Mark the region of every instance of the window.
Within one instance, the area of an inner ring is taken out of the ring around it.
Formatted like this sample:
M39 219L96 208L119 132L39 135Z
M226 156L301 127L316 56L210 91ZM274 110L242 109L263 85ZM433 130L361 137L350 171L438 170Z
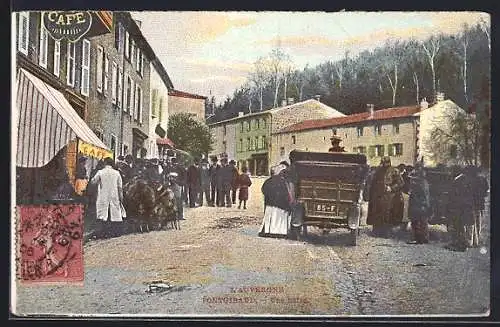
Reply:
M102 46L98 46L97 49L97 56L96 77L96 88L99 93L102 93L103 87L103 68L104 62L103 58L104 54L104 51Z
M378 125L378 124L374 126L374 135L381 135L381 125Z
M28 55L29 38L29 12L20 12L19 15L18 37L18 50L23 53L23 54Z
M129 35L128 31L125 31L125 57L128 58L130 57L130 44Z
M394 155L397 156L402 156L403 154L403 144L401 143L396 143L394 144L393 145L394 151Z
M363 127L357 127L357 136L359 137L363 136Z
M138 48L136 50L136 71L142 76L143 76L144 68L144 60L142 51Z
M159 97L158 105L159 117L159 121L160 123L163 122L163 109L162 111L163 103L163 97Z
M59 77L60 75L60 60L61 54L60 41L56 40L54 44L54 64L53 71L55 76Z
M280 155L281 157L285 156L285 148L284 147L280 147Z
M121 108L122 104L123 92L123 72L121 67L118 67L118 78L117 103L118 108Z
M143 55L142 53L141 55L141 67L140 72L141 76L144 76L144 68L146 64L147 64Z
M292 135L292 144L296 144L296 136L294 135Z
M250 121L248 121L247 124L247 131L250 131L251 130Z
M81 94L87 96L89 95L90 69L90 43L91 42L86 39L84 39L82 43L82 52L81 75Z
M43 25L42 20L40 20L40 29L39 50L39 65L44 68L47 68L48 46L48 33L44 26Z
M244 130L244 124L242 121L240 124L240 131L243 132Z
M262 136L262 143L263 149L267 149L267 143L266 136Z
M129 59L132 65L133 65L134 61L135 56L134 58L135 52L134 53L135 47L135 42L132 40L130 40L129 44L130 50L130 54Z
M108 90L109 72L109 60L107 55L104 55L104 76L103 80L104 88L104 94L106 95Z
M67 77L67 85L72 86L74 86L75 78L75 58L76 50L75 43L68 42L67 45L66 67Z
M376 145L375 148L375 156L379 157L383 157L384 155L384 145Z
M262 128L265 128L266 126L266 121L265 117L262 121L262 126L263 124Z
M394 125L393 123L393 133L395 134L399 134L399 124L395 123Z
M132 88L132 82L130 77L127 73L126 76L126 91L125 98L126 102L124 106L124 111L131 113L131 106Z
M111 135L110 142L110 148L113 153L116 153L116 137L113 135Z
M257 121L256 119L257 129L260 129L260 119L257 119Z
M259 150L261 148L259 144L259 137L257 136L255 136L255 142L253 143L255 143L254 147L255 145L255 150Z
M362 146L357 146L359 147L354 147L353 152L363 154L367 153L366 152L366 147Z
M141 85L136 84L136 109L135 111L136 115L135 119L138 120L141 125L143 121L142 112L142 106L143 102L142 95L142 90L140 86Z
M239 144L239 150L242 152L244 148L243 147L243 139L240 139Z
M116 26L115 24L115 48L119 50L118 51L120 54L123 50L123 31L124 33L123 26L119 23L118 22Z
M247 151L251 150L251 139L249 138L247 138Z
M112 102L114 104L116 104L117 96L117 65L113 60L112 65L112 86L111 86Z
M152 117L154 118L158 116L157 109L157 103L158 91L157 89L153 89L151 92L151 105L152 111L151 109Z

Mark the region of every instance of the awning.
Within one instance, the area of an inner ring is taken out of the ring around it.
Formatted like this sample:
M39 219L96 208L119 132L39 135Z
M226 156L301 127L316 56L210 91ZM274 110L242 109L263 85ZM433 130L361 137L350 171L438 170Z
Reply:
M173 148L175 147L175 145L170 139L166 138L157 138L156 142L157 142L158 145L167 145Z
M106 146L77 114L63 94L25 70L20 68L16 86L17 98L16 107L17 113L17 147L16 166L32 168L44 166L65 146L76 138L100 148L109 150Z

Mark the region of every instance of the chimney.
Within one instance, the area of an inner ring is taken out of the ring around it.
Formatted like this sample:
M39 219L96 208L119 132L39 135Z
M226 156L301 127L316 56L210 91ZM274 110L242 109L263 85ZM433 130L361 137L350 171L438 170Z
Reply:
M420 109L423 110L428 108L429 104L426 100L426 98L424 97L421 102L420 105Z
M373 117L374 109L374 104L367 104L367 111L370 115L368 116L371 118Z
M321 95L316 95L313 97L316 101L320 102Z
M134 19L135 22L139 28L140 29L141 29L142 21Z
M244 116L244 112L240 112L242 111L238 112L238 117L240 117Z
M438 92L436 95L436 102L440 102L445 100L445 96L443 92Z
M281 105L282 107L287 105L287 102L285 98L284 101L283 99Z
M294 98L288 98L288 105L290 105L294 104Z

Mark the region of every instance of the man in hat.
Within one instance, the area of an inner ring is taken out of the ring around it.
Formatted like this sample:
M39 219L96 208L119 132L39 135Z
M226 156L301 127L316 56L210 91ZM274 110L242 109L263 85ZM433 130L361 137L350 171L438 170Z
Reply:
M199 195L199 204L203 207L204 197L206 198L207 205L210 205L211 201L210 194L210 182L211 182L209 166L208 161L205 157L201 160L201 164L199 169L200 179L200 185L201 187Z
M199 161L200 160L196 159L193 164L188 167L187 174L187 180L189 191L189 206L194 209L198 200L200 189L201 182L200 177L199 165Z
M219 204L219 194L217 186L217 173L221 165L217 164L218 160L216 156L212 156L214 157L211 157L211 162L209 170L210 176L210 184L211 192L210 196L211 202L210 206L214 206Z
M228 163L227 158L221 158L221 166L217 174L217 186L219 190L219 206L223 207L224 206L231 207L232 203L230 195L230 191L232 186L233 173L233 169Z
M369 192L369 202L367 224L373 226L373 233L376 235L387 234L392 227L393 226L401 223L401 217L393 217L393 207L395 197L400 195L404 183L400 173L396 168L391 166L391 161L389 157L383 157L379 166L374 173Z
M332 146L328 151L331 152L346 152L344 148L345 147L340 146L340 142L343 140L340 137L335 134L330 138Z

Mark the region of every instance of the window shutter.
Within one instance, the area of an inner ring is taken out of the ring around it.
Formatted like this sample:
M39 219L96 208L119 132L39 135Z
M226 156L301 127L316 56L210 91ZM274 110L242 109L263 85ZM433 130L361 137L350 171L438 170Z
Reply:
M19 13L19 19L18 40L18 50L23 53L23 54L28 55L29 33L29 12L23 12Z
M84 39L82 43L82 54L81 77L81 94L87 96L89 95L89 91L90 69L90 41Z
M380 145L379 147L380 151L379 155L382 157L384 156L384 147L385 149L384 145Z
M118 67L118 83L117 100L117 104L118 108L120 108L122 107L123 97L123 72L121 67Z
M76 48L74 43L68 42L67 45L67 61L66 59L67 65L67 70L66 68L67 74L67 85L72 86L74 86L75 74L75 56Z
M139 86L138 91L138 101L139 121L141 125L143 122L143 99L142 90Z
M131 77L131 96L130 107L131 109L129 113L134 119L135 115L135 85L133 80Z
M39 65L44 68L47 68L48 46L48 33L46 29L45 29L43 25L42 20L40 20L40 28L39 49Z
M403 144L400 144L399 147L400 148L399 155L403 155Z
M97 49L97 56L96 77L96 88L98 92L102 93L103 87L103 57L104 51L102 46L98 46Z
M162 123L163 121L163 112L162 108L163 102L163 97L159 97L158 105L158 109L159 113L158 112L159 118L159 122Z
M129 34L128 31L125 31L125 57L128 58L129 58L130 54L130 47L129 42L130 42L129 38Z
M108 83L109 75L109 60L107 55L105 53L104 55L104 94L107 95L108 87L109 81Z
M58 77L60 76L60 51L60 41L56 40L54 44L54 68L53 66L54 75Z
M118 23L118 52L121 53L123 52L123 38L124 30L122 25L120 24L122 23Z
M141 67L140 72L141 76L144 76L144 71L145 61L144 56L141 52Z
M115 104L116 104L117 98L117 65L113 60L112 65L112 87L111 91L112 95L112 103Z
M140 67L141 59L140 61L141 52L139 48L137 48L136 51L136 71L139 72L140 72Z
M157 89L153 89L151 93L151 113L153 118L154 118L158 116L157 109L157 96L158 92Z
M133 64L134 66L135 52L135 44L134 40L130 40L130 61L132 65L132 67L134 67Z

